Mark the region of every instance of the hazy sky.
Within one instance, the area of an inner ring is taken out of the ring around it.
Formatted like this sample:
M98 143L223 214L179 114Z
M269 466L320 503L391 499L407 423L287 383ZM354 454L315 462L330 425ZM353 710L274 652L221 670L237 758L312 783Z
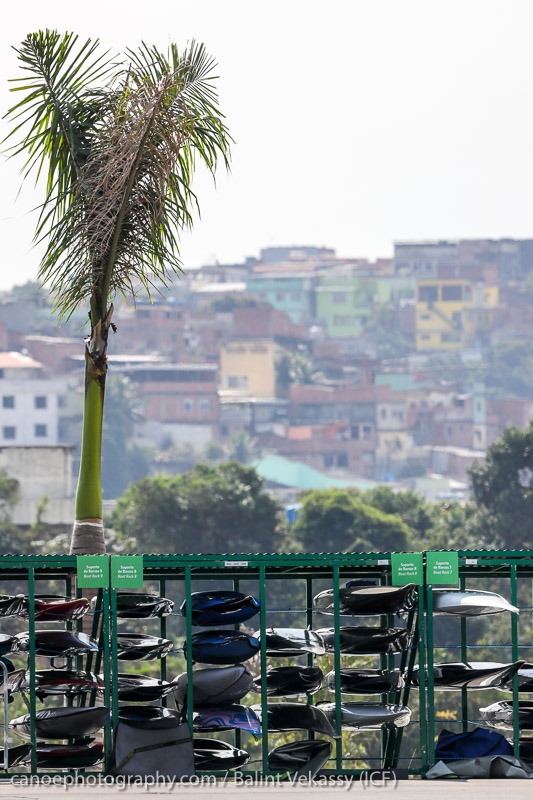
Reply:
M339 255L375 258L391 256L396 239L533 237L533 47L533 2L529 0L274 0L160 0L151 4L121 0L94 0L82 5L62 0L25 0L18 13L5 13L0 30L0 95L3 114L13 101L6 82L19 74L14 50L27 33L44 27L76 31L82 38L98 37L111 48L135 47L142 40L162 46L173 40L182 45L192 38L202 41L218 63L220 103L235 141L231 174L219 173L216 189L205 176L196 181L203 215L181 241L184 267L205 263L239 261L267 246L304 244L334 247ZM30 187L16 200L20 164L1 160L0 224L1 250L0 289L35 278L39 253L31 249L34 219L27 211L42 198Z

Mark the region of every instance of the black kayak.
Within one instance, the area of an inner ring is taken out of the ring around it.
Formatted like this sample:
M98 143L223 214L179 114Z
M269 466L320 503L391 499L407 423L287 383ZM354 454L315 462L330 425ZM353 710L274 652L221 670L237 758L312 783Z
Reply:
M533 692L533 664L524 662L518 670L517 672L518 678L518 692L529 693ZM511 674L508 679L500 688L506 691L513 692L513 677Z
M118 697L120 701L131 702L143 702L150 703L159 700L171 693L174 687L173 682L156 679L149 676L124 673L120 673L116 676L118 687Z
M249 760L250 756L248 752L242 749L236 747L224 741L205 738L194 737L193 743L195 768L200 771L223 771L233 769L237 769L245 765Z
M225 665L238 664L251 658L259 651L260 643L257 638L242 631L220 629L212 631L203 631L193 634L191 641L191 653L193 662L211 664ZM188 643L184 642L184 651L187 655Z
M40 630L35 632L34 641L36 654L52 657L57 657L61 656L66 657L98 650L98 644L85 633L75 633L71 631L59 629L57 630ZM16 635L19 645L19 649L24 652L29 652L30 648L30 635L27 631Z
M361 669L355 668L341 668L339 674L339 686L341 693L350 694L383 694L402 689L406 685L400 670ZM324 687L331 692L335 692L335 671L330 671L325 678Z
M32 746L31 744L22 744L8 747L7 756L8 769L9 768L23 764L29 760L31 754ZM4 765L4 758L5 752L4 748L0 748L0 766Z
M497 664L490 662L470 662L466 664L462 662L452 663L435 664L433 669L434 683L435 689L448 691L466 688L472 690L496 688L503 689L510 683L512 691L512 676L519 671L524 662L520 661L508 664ZM419 687L419 670L415 666L411 679L411 685Z
M266 652L267 656L276 657L297 656L303 653L311 653L317 655L323 655L325 652L325 646L322 638L319 633L309 629L287 628L268 628L265 632ZM254 635L260 642L261 636L260 631L256 631Z
M260 603L255 597L235 591L225 590L210 590L192 593L190 599L192 624L198 626L215 626L240 623L249 619L257 614L260 609ZM180 608L181 615L185 617L187 613L188 601L184 600Z
M11 636L7 634L0 634L0 655L4 655L8 653L16 652L23 648L20 647L20 641L18 636Z
M267 703L267 723L269 731L277 732L282 731L305 730L323 734L335 738L341 738L334 724L322 709L317 706L287 702ZM262 705L253 705L253 709L262 720Z
M287 697L305 694L313 694L321 688L323 679L323 671L317 666L282 666L268 669L264 677L264 683L268 697ZM254 680L254 687L259 693L263 684L263 679L260 674Z
M90 672L78 670L58 669L49 669L45 670L36 670L35 675L35 694L40 699L50 695L63 695L71 697L93 691L101 693L104 688L104 682L102 678ZM30 688L30 673L26 669L22 689L27 692Z
M407 706L393 704L379 703L343 702L340 706L341 725L343 730L357 729L366 730L373 730L385 727L403 727L410 723L411 711ZM316 706L324 711L333 724L336 719L336 704L327 702L323 702Z
M344 587L339 589L339 613L345 615L363 615L402 614L415 606L417 601L417 588L415 584L408 584L400 587L377 585L374 581L362 580L349 581ZM314 608L321 613L333 615L335 606L335 597L333 588L319 593L313 599Z
M78 769L92 766L102 761L104 753L102 743L96 743L72 745L68 744L49 744L39 743L36 748L36 758L38 767L51 769Z
M152 660L165 657L168 653L174 649L173 642L167 639L155 637L147 634L123 633L119 633L116 638L117 642L117 658L120 660Z
M157 595L136 593L117 592L116 600L117 604L117 617L130 619L159 618L171 614L174 604L172 600Z
M401 652L409 648L413 637L412 633L406 629L381 627L355 627L341 627L339 631L340 635L340 652L346 654L369 655L373 654ZM327 652L335 652L335 637L334 628L318 630L318 634L322 637Z
M201 706L224 705L238 703L253 687L253 676L244 665L238 664L231 666L207 668L194 671L192 675L193 693L193 703L194 709ZM189 679L188 673L181 673L173 683L174 698L178 708L184 707L187 702Z
M138 728L146 730L157 730L178 727L182 720L181 714L174 710L169 708L158 706L120 706L118 710L118 721L134 728Z
M84 598L73 598L61 596L49 595L36 595L33 600L34 618L37 621L47 622L68 621L73 621L82 618L90 609L90 603L88 599ZM18 612L21 617L28 619L30 615L30 597L24 596L21 610Z
M70 707L48 708L35 712L35 729L37 738L50 739L63 739L89 736L95 733L104 726L108 717L108 709L104 706L91 706L87 707ZM11 721L10 726L21 738L31 738L31 727L30 714L26 714Z
M261 727L259 718L256 713L255 709L246 706L235 704L230 704L226 705L203 707L193 712L193 725L195 731L204 732L212 732L237 729L246 731L256 736L261 735Z
M296 779L301 777L310 780L314 778L330 757L332 750L332 743L324 740L298 740L276 747L268 753L268 766L269 770L293 773Z

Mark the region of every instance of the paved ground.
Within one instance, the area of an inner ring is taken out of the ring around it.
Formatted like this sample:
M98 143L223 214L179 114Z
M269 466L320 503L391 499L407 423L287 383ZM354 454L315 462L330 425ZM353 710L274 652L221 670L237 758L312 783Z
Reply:
M286 783L262 785L252 785L245 781L241 783L233 781L193 785L167 784L135 786L86 785L82 786L62 785L23 785L1 779L0 784L0 800L58 800L63 797L67 800L113 800L141 798L147 800L150 795L159 796L177 793L180 800L230 800L271 800L275 793L285 798L302 799L308 795L318 798L353 794L361 798L370 796L376 800L390 793L392 800L486 800L491 798L507 800L511 792L513 800L531 800L533 786L529 780L461 780L457 779L437 781L415 780L398 781L396 785L388 782L383 785L366 785L357 779L350 784L337 783L325 786L318 784L291 785Z

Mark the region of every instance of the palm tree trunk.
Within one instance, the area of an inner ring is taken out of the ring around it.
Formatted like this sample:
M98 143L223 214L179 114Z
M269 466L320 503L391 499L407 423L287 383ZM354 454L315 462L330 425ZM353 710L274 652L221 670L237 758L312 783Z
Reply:
M83 422L80 466L75 505L76 517L72 532L70 553L75 555L90 554L102 554L106 552L103 524L101 473L101 456L105 383L107 368L107 327L98 322L92 329L90 337L86 343L85 354L85 381Z

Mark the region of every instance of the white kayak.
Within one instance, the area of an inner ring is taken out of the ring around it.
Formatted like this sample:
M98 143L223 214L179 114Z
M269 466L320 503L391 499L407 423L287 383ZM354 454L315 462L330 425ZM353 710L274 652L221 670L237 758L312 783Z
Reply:
M507 611L518 614L520 610L500 595L492 592L477 590L463 590L433 589L433 613L463 616L470 616L489 615Z

